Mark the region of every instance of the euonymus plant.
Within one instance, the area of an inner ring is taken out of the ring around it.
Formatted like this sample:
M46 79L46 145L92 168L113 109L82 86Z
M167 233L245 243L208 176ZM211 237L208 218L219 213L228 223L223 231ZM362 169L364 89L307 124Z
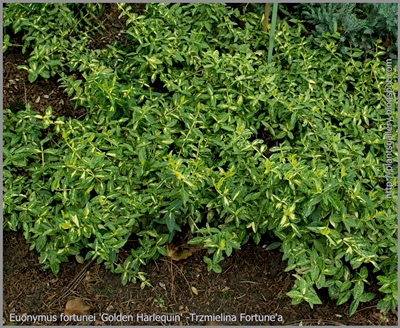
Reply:
M270 247L279 247L297 281L289 294L295 305L305 300L311 306L321 303L317 290L326 289L338 305L350 301L350 314L354 313L360 302L370 301L375 295L365 290L375 276L379 280L384 297L377 303L380 310L397 306L397 190L393 189L393 199L385 198L384 162L385 158L385 64L380 46L365 59L361 50L352 48L346 61L336 47L338 35L326 33L323 38L311 40L301 35L304 27L300 21L280 21L277 28L273 61L267 65L268 36L262 32L260 17L250 11L242 14L226 4L187 4L148 4L143 15L137 15L128 5L118 4L122 15L127 17L124 44L115 42L102 49L91 49L85 46L90 34L68 35L70 27L60 26L62 37L48 55L39 57L42 67L51 66L68 94L88 113L83 120L53 116L49 107L43 116L33 112L28 104L25 111L4 110L4 186L3 209L5 229L22 230L32 249L41 252L40 262L57 274L60 263L75 254L88 260L94 258L114 272L121 274L123 284L139 280L144 287L147 283L144 265L166 253L165 242L173 240L177 232L190 230L194 237L189 243L203 245L211 256L203 258L209 270L221 272L220 261L251 239L258 244L264 235L280 239ZM38 48L48 36L40 33L27 47L36 61ZM131 248L128 257L118 253L129 239ZM4 8L11 25L14 6ZM79 72L82 78L74 79L72 72ZM397 151L396 147L393 152L397 169ZM30 10L40 5L23 5ZM46 5L61 9L65 5ZM394 66L393 79L398 75ZM392 118L397 123L397 111Z

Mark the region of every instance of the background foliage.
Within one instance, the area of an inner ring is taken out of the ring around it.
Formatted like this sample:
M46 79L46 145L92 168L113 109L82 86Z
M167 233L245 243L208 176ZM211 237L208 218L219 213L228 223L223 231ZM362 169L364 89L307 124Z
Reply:
M339 31L341 37L339 41L341 52L345 54L348 50L349 46L353 46L367 51L374 47L378 40L391 42L387 50L393 60L397 60L397 54L398 44L397 40L398 12L398 3L359 3L355 4L349 3L305 3L294 6L294 15L307 22L315 26L314 35L318 37L327 32L333 33Z
M67 4L11 4L5 8L6 33L25 31L24 50L31 50L28 70L32 81L40 77L57 76L68 94L88 113L83 120L53 116L50 106L42 116L30 110L29 104L21 111L4 110L4 186L3 209L5 229L22 230L31 247L41 252L40 262L57 274L60 263L75 255L87 259L96 258L114 272L120 273L123 284L139 281L144 287L147 283L143 265L166 253L165 244L173 240L177 232L190 231L194 236L188 243L204 245L210 256L203 258L209 270L221 272L220 262L234 250L251 240L258 243L264 235L276 240L269 248L279 247L297 281L289 294L295 304L305 301L311 306L321 303L317 290L325 289L340 304L350 301L350 313L354 313L360 302L370 301L375 295L364 290L376 276L386 296L377 303L382 310L397 306L397 190L393 189L393 199L385 199L384 163L385 159L385 65L383 48L376 44L366 59L363 50L351 46L344 58L338 45L339 32L328 32L311 40L304 35L305 26L296 19L280 20L277 30L273 63L268 65L266 59L268 36L262 32L260 15L249 11L240 12L226 4L148 4L143 16L133 12L129 5L120 4L121 15L126 16L126 44L115 42L102 49L92 49L87 46L91 37L89 13L103 10L101 5L82 5L76 14ZM129 257L122 258L118 251L132 239ZM57 25L59 12L65 12L65 24ZM393 152L397 170L397 145ZM54 14L40 15L42 9ZM392 119L397 123L397 111Z

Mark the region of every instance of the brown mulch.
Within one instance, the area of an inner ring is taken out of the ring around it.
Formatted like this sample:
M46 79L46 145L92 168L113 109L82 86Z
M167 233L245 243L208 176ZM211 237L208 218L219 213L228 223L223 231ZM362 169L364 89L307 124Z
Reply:
M222 316L211 318L223 325L381 325L397 325L397 316L391 312L385 316L376 309L376 300L362 305L352 317L348 316L348 304L338 306L324 295L320 295L324 304L316 306L312 310L307 304L291 305L291 300L286 294L292 287L294 280L290 273L283 272L287 264L281 260L282 255L278 250L270 251L266 250L267 243L258 246L252 244L246 245L222 262L223 271L219 274L208 272L202 258L206 253L205 249L197 252L187 259L172 263L168 257L162 257L144 268L151 286L141 289L139 284L128 284L122 287L119 275L114 274L94 262L83 271L82 279L71 287L71 282L80 275L87 263L78 264L72 256L70 262L62 264L58 275L54 276L50 270L44 271L38 263L39 254L35 251L30 251L22 234L18 232L4 232L4 264L3 321L5 325L32 324L33 322L11 322L12 317L27 315L45 315L48 319L36 324L45 325L203 325L201 316L214 314ZM91 321L61 321L67 301L74 298L80 298L90 307ZM253 315L275 315L275 321L240 321L240 314ZM179 315L171 322L143 321L146 315ZM111 321L114 314L132 315L134 320L129 322ZM235 315L237 321L232 321Z
M292 325L296 326L335 325L398 325L397 312L382 313L376 309L377 300L361 304L354 316L348 317L349 303L338 306L323 292L318 291L323 303L311 309L306 303L291 306L291 299L286 295L295 283L291 272L284 272L286 265L279 250L267 251L266 246L272 241L264 240L258 246L251 243L244 246L222 262L223 273L208 272L203 257L207 252L201 249L185 260L173 262L165 256L143 268L152 286L141 289L139 284L121 285L120 276L112 273L96 262L79 264L73 256L68 263L63 263L57 277L49 270L44 271L39 263L39 253L31 251L21 232L5 231L3 241L3 325L205 325L201 316L206 315L210 325ZM18 65L27 64L28 54L23 55L18 47L11 47L4 55L3 63L4 71L3 108L17 107L29 102L33 108L42 114L48 106L52 106L54 114L78 118L85 112L74 110L74 104L57 84L57 77L46 80L40 78L32 84L28 81L26 71L17 69ZM115 40L115 34L124 26L117 21L116 4L111 4L102 18L106 25L106 33L96 38L93 46L100 48ZM90 307L88 321L61 321L68 300L79 298ZM131 315L133 320L124 322L110 315ZM35 323L31 320L23 321L30 316L41 315L43 319ZM170 317L176 320L169 322L158 322L156 315L164 315L167 321ZM258 322L256 315L270 315ZM145 321L146 315L153 316L152 321ZM375 285L370 288L376 292L379 286ZM12 42L19 43L17 34ZM246 315L240 321L241 314Z

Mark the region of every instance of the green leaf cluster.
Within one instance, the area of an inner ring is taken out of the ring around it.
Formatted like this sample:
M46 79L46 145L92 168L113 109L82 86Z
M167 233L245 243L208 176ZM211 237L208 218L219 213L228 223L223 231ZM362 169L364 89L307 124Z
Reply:
M188 242L191 244L200 244L207 249L209 254L213 254L213 258L204 257L204 261L207 265L208 271L212 270L218 273L222 272L222 268L218 263L224 259L223 254L224 253L228 256L232 255L233 249L240 249L240 244L237 235L229 229L224 229L222 232L219 228L212 227L206 222L206 227L197 230L196 233L203 235L194 238Z
M102 25L94 26L92 22L103 10L102 4L84 4L42 3L9 3L4 7L3 20L4 35L3 46L4 53L10 46L15 46L10 43L10 34L23 33L22 40L24 44L18 46L22 46L22 53L30 51L28 65L22 65L18 68L27 70L29 82L33 82L40 76L46 79L63 71L67 62L67 58L63 50L70 48L77 47L82 49L88 46L89 36L95 31L101 32ZM76 41L79 34L79 42Z
M355 4L333 3L315 3L313 4L300 4L296 5L294 15L308 23L315 25L315 36L320 37L326 32L335 33L339 30L341 46L341 52L346 53L350 44L357 48L369 50L380 40L387 41L388 36L393 42L387 50L391 58L397 60L397 47L398 3L359 3Z
M120 273L123 284L139 281L143 287L148 284L142 267L166 252L164 244L173 240L177 233L190 230L194 237L189 243L203 245L211 256L203 258L209 270L221 272L221 260L250 240L259 243L264 236L275 236L288 264L286 271L293 271L297 281L289 294L295 305L305 300L311 306L321 303L317 291L324 288L339 305L351 300L350 312L354 313L359 303L371 300L373 295L366 290L372 276L377 276L386 295L379 303L380 308L388 309L397 305L397 295L390 285L397 269L397 189L393 189L392 199L386 198L384 177L386 116L385 111L386 77L382 48L377 45L372 56L361 61L359 48L352 48L346 60L337 45L338 34L325 33L322 38L308 39L301 34L306 28L299 22L280 21L277 30L273 63L268 66L265 45L268 39L262 31L260 18L252 12L242 13L223 4L148 4L142 15L135 13L129 5L119 4L120 14L127 17L124 43L115 42L102 49L71 47L63 49L68 58L69 71L60 70L60 79L66 91L87 113L84 119L54 118L49 107L45 115L37 115L28 108L15 113L6 109L4 123L4 190L3 207L6 229L21 229L33 248L41 253L40 262L57 273L61 262L73 255L81 255L87 259L96 258L114 272ZM393 112L392 140L396 138L398 112ZM397 146L393 146L393 169L397 170ZM393 88L397 90L397 66L393 66ZM73 79L71 72L79 72L83 78ZM390 181L397 187L397 176ZM129 254L120 252L123 246Z

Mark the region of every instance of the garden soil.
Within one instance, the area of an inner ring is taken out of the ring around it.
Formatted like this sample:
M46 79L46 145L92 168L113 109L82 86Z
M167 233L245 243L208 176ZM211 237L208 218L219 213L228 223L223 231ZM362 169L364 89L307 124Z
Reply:
M73 256L69 262L61 264L60 273L56 276L49 270L42 270L37 251L31 251L21 232L5 231L3 241L3 325L10 325L137 325L279 325L309 326L328 325L397 326L397 312L382 313L376 309L377 299L361 304L354 316L348 317L349 303L337 307L325 291L317 291L323 303L310 308L306 302L294 306L286 293L290 291L294 283L293 272L285 272L286 262L282 260L282 253L277 250L266 250L272 240L262 240L259 245L248 243L223 261L221 273L208 272L203 259L207 250L199 249L186 259L174 262L168 257L163 257L143 268L151 285L142 289L139 284L129 284L122 286L120 277L94 262L78 263ZM42 114L48 106L52 106L54 114L81 119L86 115L83 109L74 110L74 104L58 85L56 77L46 80L39 78L33 83L29 83L26 71L17 69L17 65L27 65L28 54L21 54L21 47L10 47L3 57L3 108L22 109L29 102L33 108ZM124 21L119 20L115 4L109 4L102 19L106 27L106 33L94 39L92 46L100 48L115 40ZM85 313L87 321L64 321L62 315L71 300ZM27 315L43 316L38 322L24 321ZM376 282L367 287L367 291L375 292L380 296ZM10 42L21 45L21 35L15 35ZM130 321L124 322L119 314L129 316ZM129 244L119 253L129 252ZM181 243L184 248L186 241L183 235ZM164 323L161 318L174 321ZM100 316L100 312L110 314ZM264 315L263 321L257 321ZM138 4L137 11L142 10Z

